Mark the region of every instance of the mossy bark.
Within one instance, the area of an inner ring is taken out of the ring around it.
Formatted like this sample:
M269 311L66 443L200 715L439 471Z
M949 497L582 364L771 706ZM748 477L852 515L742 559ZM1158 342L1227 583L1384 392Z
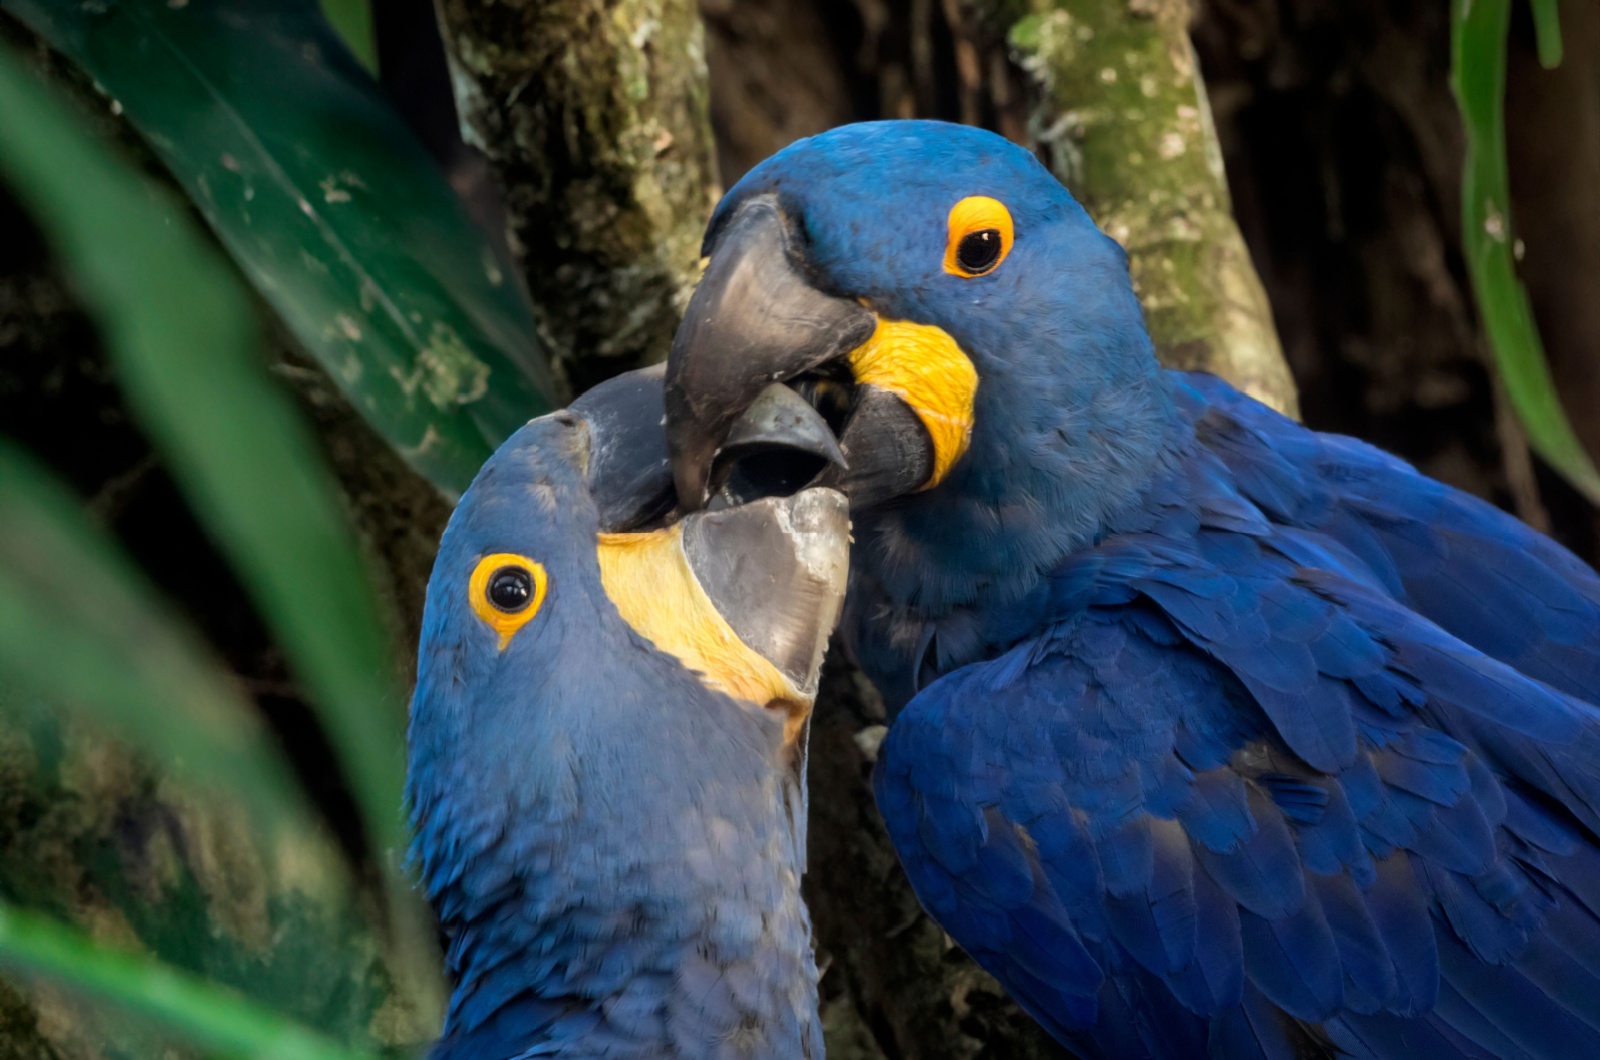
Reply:
M1101 227L1126 248L1152 337L1164 363L1174 367L1212 371L1281 411L1295 412L1295 393L1262 286L1235 221L1207 97L1189 36L1190 0L1031 0L1028 13L1014 24L1008 37L1016 59L1038 85L1039 97L1030 128L1058 177L1072 190Z
M504 196L513 247L521 257L550 348L576 391L616 371L664 358L695 279L704 224L715 196L703 33L693 0L534 0L524 3L440 0L444 39L452 59L456 96L470 139L487 154Z

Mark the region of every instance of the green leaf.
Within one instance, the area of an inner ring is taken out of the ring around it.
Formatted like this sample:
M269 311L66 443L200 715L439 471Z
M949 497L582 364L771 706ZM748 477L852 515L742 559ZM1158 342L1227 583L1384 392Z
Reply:
M378 70L378 58L371 9L365 0L320 0L320 7L331 28L335 31L350 51L362 64L365 69L374 73Z
M0 673L50 701L80 709L173 770L238 798L266 826L307 829L313 819L261 719L198 640L157 602L152 590L88 521L70 495L12 445L0 442L0 615Z
M1539 61L1547 69L1552 69L1561 64L1563 49L1559 19L1559 0L1530 0L1534 20Z
M0 170L54 245L87 307L99 323L131 407L163 454L190 502L249 587L310 693L380 849L397 849L404 843L400 817L403 761L403 708L383 623L375 609L357 549L311 435L261 361L256 323L233 273L170 195L150 184L79 129L57 99L0 50Z
M1463 237L1467 264L1497 367L1534 450L1591 500L1600 505L1600 475L1567 419L1552 379L1528 298L1516 272L1504 122L1507 38L1512 0L1455 0L1452 33L1452 84L1466 128L1468 147L1463 180ZM1559 37L1552 34L1553 17L1541 18L1541 53L1548 57L1552 39L1559 58Z
M49 0L0 0L0 8L17 15L93 77L171 170L256 287L372 424L416 467L447 491L460 493L492 450L528 419L551 409L556 393L538 348L530 306L514 271L500 262L420 145L332 34L313 0L100 0L90 3Z
M80 933L46 918L0 903L0 962L31 975L43 976L157 1022L186 1039L221 1054L265 1060L360 1060L371 1055L353 1052L234 993L140 955L101 947Z

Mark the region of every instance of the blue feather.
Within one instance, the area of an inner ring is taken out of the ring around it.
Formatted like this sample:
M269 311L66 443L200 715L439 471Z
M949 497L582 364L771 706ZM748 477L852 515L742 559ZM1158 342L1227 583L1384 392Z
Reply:
M858 513L845 636L895 718L878 765L880 804L913 886L948 931L1066 1045L1086 1056L1193 1060L1196 1039L1175 1011L1202 1013L1212 1056L1278 1058L1333 1055L1444 1057L1596 1055L1570 989L1538 985L1572 966L1544 947L1572 917L1600 912L1600 577L1547 538L1363 443L1310 431L1213 378L1157 366L1122 252L1030 154L982 131L916 122L849 127L798 143L749 173L719 209L719 219L751 195L774 195L803 232L809 273L887 317L941 328L970 358L979 376L969 448L936 486ZM1003 200L1017 227L1009 257L984 277L952 277L941 270L950 204L979 192ZM1055 979L1037 945L1011 956L1021 909L1057 911L1069 920L1098 982L1080 968ZM1032 890L1022 897L1023 864L1003 820L1033 838ZM885 190L893 188L896 224L884 224ZM1191 861L1167 844L1181 830Z
M1243 909L1240 914L1245 966L1250 981L1261 993L1290 1015L1316 1023L1331 1016L1343 1003L1343 977L1339 952L1319 902L1310 896L1289 914L1270 920Z

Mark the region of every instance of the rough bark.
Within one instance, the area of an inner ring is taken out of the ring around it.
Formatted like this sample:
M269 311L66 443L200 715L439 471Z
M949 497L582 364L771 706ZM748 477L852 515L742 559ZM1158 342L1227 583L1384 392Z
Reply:
M577 391L613 373L664 357L697 272L701 234L715 196L703 34L692 0L534 0L522 4L494 0L438 0L446 44L452 58L456 95L471 142L485 151L502 190L514 250L521 256L548 344Z
M1189 38L1190 0L1032 0L1031 12L1011 29L1010 41L1022 66L1037 83L1040 97L1029 127L1054 170L1106 232L1125 246L1152 336L1164 364L1212 371L1281 411L1296 411L1294 387L1278 341L1267 299L1236 223L1206 93Z

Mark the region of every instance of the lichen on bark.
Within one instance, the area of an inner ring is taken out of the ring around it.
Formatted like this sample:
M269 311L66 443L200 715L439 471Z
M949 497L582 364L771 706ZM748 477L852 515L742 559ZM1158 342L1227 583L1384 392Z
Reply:
M522 261L550 350L577 390L618 370L664 357L697 273L700 239L715 193L703 33L693 0L535 0L523 3L440 0L439 8L466 134L489 158L504 196L512 243Z
M1104 230L1124 246L1159 356L1169 366L1215 372L1264 402L1293 414L1298 404L1264 291L1235 222L1205 90L1188 33L1190 0L1031 0L1029 12L1014 24L1008 38L1015 58L1040 90L1030 127L1052 168Z

